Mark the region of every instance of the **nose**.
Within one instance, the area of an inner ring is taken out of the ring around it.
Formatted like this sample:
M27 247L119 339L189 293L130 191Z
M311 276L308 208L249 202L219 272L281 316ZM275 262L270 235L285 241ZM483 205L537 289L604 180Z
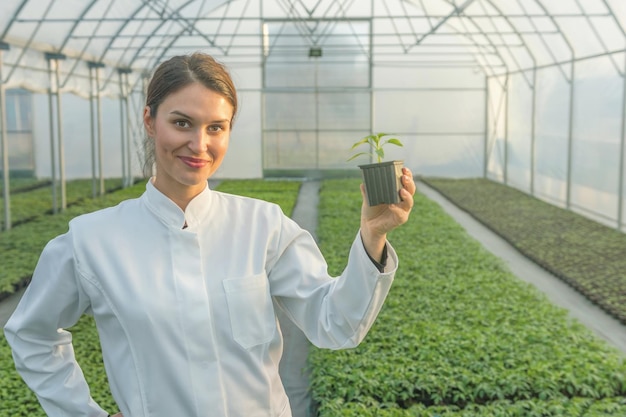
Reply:
M196 129L188 142L188 148L196 154L204 154L208 149L210 142L210 135L203 129Z

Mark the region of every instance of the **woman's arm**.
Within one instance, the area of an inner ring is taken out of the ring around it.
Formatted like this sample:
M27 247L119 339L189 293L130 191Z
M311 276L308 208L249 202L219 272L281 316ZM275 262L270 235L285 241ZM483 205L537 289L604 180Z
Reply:
M79 284L73 255L71 234L67 233L51 241L44 250L35 269L32 280L16 309L5 326L5 337L12 349L16 368L26 383L35 393L48 416L106 417L107 413L98 406L90 396L89 389L80 368L75 359L71 334L63 329L73 326L89 307L89 300Z
M326 263L312 238L290 221L284 222L282 243L276 251L280 254L276 263L270 266L269 275L272 292L276 300L293 322L297 324L311 342L319 347L337 349L355 346L361 342L374 322L390 288L398 263L396 253L386 240L387 232L407 221L412 205L415 186L410 172L407 168L404 172L402 196L403 200L400 204L369 207L363 202L360 233L353 242L346 267L340 277L334 279L328 275ZM372 260L386 265L382 272ZM381 259L386 245L387 259Z

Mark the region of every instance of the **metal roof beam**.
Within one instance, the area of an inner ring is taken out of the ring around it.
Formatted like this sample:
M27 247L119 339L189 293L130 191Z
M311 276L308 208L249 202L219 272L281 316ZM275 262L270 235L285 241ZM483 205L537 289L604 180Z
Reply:
M36 25L36 26L32 32L26 44L22 49L19 55L7 77L3 82L8 83L19 64L23 58L26 52L29 48L42 25L42 21ZM50 0L43 14L44 18L48 15L55 0ZM17 15L23 8L28 0L24 0L16 12ZM8 30L9 24L3 35L2 39L5 37Z
M183 28L176 36L173 36L167 46L161 48L161 54L153 61L156 63L161 61L165 55L170 49L174 43L180 39L187 30L188 29ZM195 28L199 16L196 16L193 21L189 23L189 26ZM223 20L219 20L218 28L216 31L216 38L221 26ZM226 3L227 6L224 14L227 13L231 3L230 1ZM205 0L203 2L199 10L199 12L204 8ZM216 46L214 41L208 40L212 46ZM249 3L249 0L246 4L246 10ZM163 39L165 40L165 36Z
M459 16L468 6L474 2L474 0L467 0L460 6L455 6L454 4L450 4L454 7L454 10L443 18L435 25L431 29L431 30L424 34L416 41L415 45L419 45L423 40L429 36L434 33L442 26L451 18L455 16Z
M9 20L7 25L3 32L0 36L0 41L4 40L12 26L16 21L17 17L25 6L27 4L28 0L22 0L22 2L18 7L13 15L13 17Z
M128 18L125 19L123 24L119 27L117 33L113 36L110 37L110 41L104 49L98 61L103 61L105 57L107 52L112 45L116 38L127 26L131 22L136 20L137 14L141 12L145 7L145 3L143 3L133 11Z
M553 16L549 15L544 5L539 0L535 0L537 5L544 10L545 16L550 19L554 26L558 29L559 33L568 47L573 60L575 58L575 54L570 42L565 36ZM545 38L542 33L538 31L537 33L539 36L541 41L551 57L556 64L557 59ZM560 64L559 69L567 81L571 82L567 75ZM525 8L520 0L516 0L521 9L525 11ZM531 19L531 25L536 29L535 23Z
M72 37L72 35L78 26L83 17L88 13L98 0L93 0L83 11L69 32L58 51L63 51L69 41ZM85 42L81 51L79 55L83 59L87 50L93 39L94 34L97 33L102 23L101 19L97 24L92 33L90 38ZM65 87L65 86L73 75L80 61L78 58L66 75L65 80L61 84L61 88ZM111 0L105 12L105 14L110 11L114 0Z
M15 23L37 23L41 22L50 23L73 23L76 19L66 18L53 18L47 19L25 18L11 19ZM432 14L426 15L408 15L389 15L384 17L378 16L374 16L375 19L387 18L396 19L402 19L406 18L415 19L442 19L449 15ZM225 17L227 18L205 16L197 19L199 21L236 20L244 20L259 21L260 17L246 17L242 18L236 17ZM80 21L84 23L104 21L105 22L124 22L128 20L127 18L113 17L107 18L85 18ZM508 18L547 17L543 14L534 14L507 14ZM557 13L551 15L557 18L582 18L581 14L569 13ZM585 16L592 17L611 17L613 13L589 13ZM133 21L161 21L162 17L146 17L142 18L133 19ZM472 17L481 18L494 17L490 14L473 14ZM332 18L302 18L302 20L335 20ZM286 20L283 18L268 18L263 20ZM352 20L365 19L358 17L347 17ZM336 19L340 21L345 19Z
M601 45L605 53L608 52L608 48L602 37L597 30L595 25L590 17L584 13L584 10L579 0L575 0L575 2L581 11L596 38ZM618 74L623 77L624 73L615 59L612 55L609 55L609 58L611 61Z
M469 31L462 34L465 35L494 35L499 34L508 35L527 34L534 35L540 33L547 35L555 35L561 33L558 31L543 31L539 32L533 31ZM122 35L116 36L117 39L162 38L168 38L172 35L158 34L144 34L140 35ZM229 32L221 32L220 36L236 36L240 38L259 38L259 33L252 34ZM81 36L73 36L74 39L110 39L109 35L83 35ZM354 34L342 33L328 35L329 38L351 38L355 36ZM398 33L385 33L377 32L375 37L397 37ZM284 38L298 38L302 35L296 34L281 34L280 36ZM437 36L459 36L458 32L453 33L439 33L433 35ZM400 35L405 36L412 36L414 32L401 32ZM421 44L420 47L429 46L438 46L436 45Z
M182 26L181 32L188 31L191 33L195 33L203 39L207 41L211 46L221 49L209 38L203 33L188 23L187 19L180 14L180 11L189 4L193 2L193 0L189 0L181 5L176 9L169 9L167 19L164 19L162 24L157 26L154 31L159 30L166 22L170 20L177 23ZM129 62L129 66L132 66L133 64L140 55L140 51L145 47L149 38L147 38L141 46L136 51L134 55ZM155 4L159 1L154 1L144 0L144 4L145 4L154 10ZM168 9L167 4L163 4L163 10ZM229 3L234 0L229 0L224 3Z
M533 67L536 63L536 59L534 55L530 49L526 44L525 40L519 33L514 25L510 21L506 16L491 0L487 0L494 9L498 11L499 15L498 17L503 18L515 33L520 42L524 44L525 49L530 56L533 62ZM522 67L521 66L515 54L511 50L511 49L506 43L502 36L503 35L496 30L498 36L503 44L505 44L504 49L507 51L511 58L515 63L518 69ZM533 84L532 80L529 80L526 73L522 73L523 77L530 88L533 88ZM493 23L493 17L489 18L489 20L495 30L496 27ZM483 10L485 11L483 5Z
M484 69L482 70L487 73L489 69L493 73L494 64L490 63L489 62L485 55L494 54L498 57L504 67L504 60L500 55L499 50L493 45L493 41L489 37L485 37L489 43L489 45L483 44L476 41L471 34L468 37L467 33L468 31L463 20L461 18L460 23L465 30L463 31L459 31L453 26L449 26L457 32L453 36L462 36L468 38L473 45L478 48L478 55L484 58L485 64L482 63L477 59L475 64ZM441 36L444 35L435 31L442 25L438 24L435 25L431 25L430 36ZM466 16L467 20L477 29L479 30L476 34L483 35L482 29L471 19ZM487 46L493 47L492 51L482 52ZM428 14L426 9L423 9L426 14ZM421 42L420 47L424 46ZM450 14L446 16L451 16Z

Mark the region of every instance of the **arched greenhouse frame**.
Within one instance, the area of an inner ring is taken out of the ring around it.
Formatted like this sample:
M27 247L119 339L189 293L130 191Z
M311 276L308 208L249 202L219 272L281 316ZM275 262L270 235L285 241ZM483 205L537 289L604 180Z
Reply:
M3 1L1 13L3 116L4 181L12 170L24 170L62 183L68 178L118 175L126 180L139 173L143 131L138 117L144 86L154 66L169 56L203 49L231 67L243 98L230 157L219 174L224 179L352 168L345 158L354 139L374 131L392 131L404 138L403 160L416 174L428 176L489 178L624 229L624 103L625 99L624 6L618 1L571 0L560 2L511 0L339 2L243 1L120 2L114 1ZM14 111L29 106L27 115Z

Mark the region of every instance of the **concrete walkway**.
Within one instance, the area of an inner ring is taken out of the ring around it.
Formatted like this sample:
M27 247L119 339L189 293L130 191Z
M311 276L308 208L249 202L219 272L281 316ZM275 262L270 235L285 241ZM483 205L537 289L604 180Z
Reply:
M309 388L309 373L307 369L307 360L311 344L301 330L294 324L287 317L282 311L278 309L277 314L283 336L284 344L283 355L280 362L279 371L286 392L289 398L293 417L307 417L316 415ZM291 217L303 228L308 231L316 238L317 220L317 211L319 200L320 181L304 181L301 186L298 198Z

